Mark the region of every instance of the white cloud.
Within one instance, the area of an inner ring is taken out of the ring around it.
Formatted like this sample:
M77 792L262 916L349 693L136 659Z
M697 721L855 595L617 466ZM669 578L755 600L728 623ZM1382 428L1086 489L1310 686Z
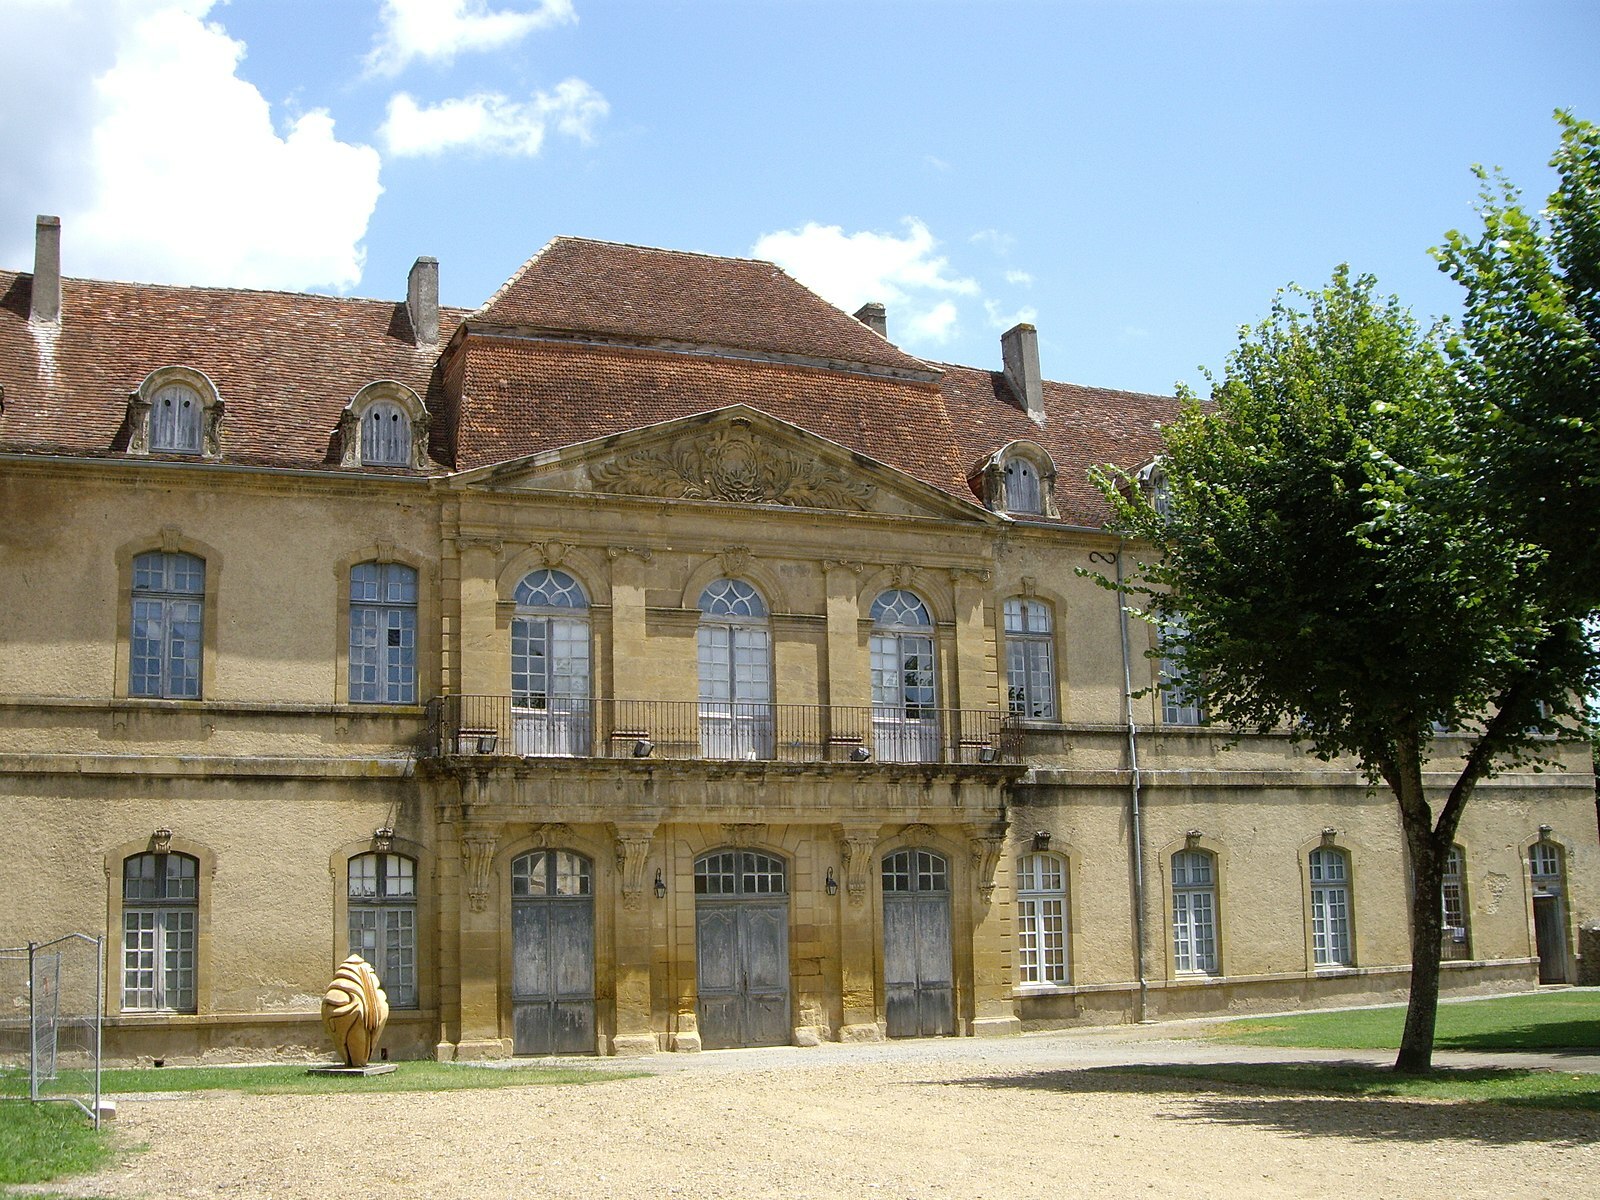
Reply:
M368 68L377 74L394 75L416 60L447 64L462 52L487 51L510 45L541 29L577 21L571 0L539 0L533 9L489 9L487 0L383 0L380 37L367 59Z
M1014 269L1005 272L1004 277L1007 283L1022 286L1031 286L1034 281L1032 275L1025 271Z
M991 228L978 231L970 236L969 241L974 244L988 246L995 254L1003 256L1008 254L1015 244L1015 236Z
M56 210L63 218L63 268L71 274L272 287L354 286L364 265L361 241L379 195L379 156L374 149L337 140L331 116L319 110L300 116L279 133L262 93L236 73L245 47L207 19L215 0L23 0L0 19L1 112L27 114L26 125L13 118L0 125L0 161L8 162L8 186L0 196L0 237L11 261L29 261L33 213ZM60 109L16 101L34 81L74 102Z
M809 223L798 229L768 233L759 238L751 253L775 262L811 289L846 311L855 311L863 302L880 301L890 308L891 337L897 326L914 330L933 340L946 340L954 331L959 313L950 296L975 296L980 290L976 280L954 274L947 259L935 252L938 244L928 227L916 218L907 218L905 235L867 231L846 234L841 227Z
M532 156L540 152L547 130L553 127L559 132L588 142L593 126L610 110L604 96L581 80L568 78L549 92L539 92L523 104L496 93L482 93L421 106L407 92L391 97L386 120L379 131L389 152L398 157L425 156L460 150Z
M984 305L987 320L992 327L1004 330L1009 329L1018 324L1037 324L1038 310L1031 306L1022 306L1010 313L1005 313L997 301L985 300Z

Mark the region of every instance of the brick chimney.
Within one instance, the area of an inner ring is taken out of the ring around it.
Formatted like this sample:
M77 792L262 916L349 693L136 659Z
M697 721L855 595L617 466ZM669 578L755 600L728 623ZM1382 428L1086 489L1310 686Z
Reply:
M1037 332L1033 324L1021 323L1002 334L1001 343L1004 378L1014 394L1022 403L1029 417L1038 424L1043 424L1045 415L1038 347Z
M887 341L887 321L885 305L878 302L870 302L865 304L853 314L855 318Z
M438 342L439 333L438 262L437 258L424 256L415 261L408 276L407 311L415 342L419 346L433 346Z
M60 262L60 218L56 216L39 215L36 224L36 249L30 301L30 321L34 323L58 323L60 319L62 298Z

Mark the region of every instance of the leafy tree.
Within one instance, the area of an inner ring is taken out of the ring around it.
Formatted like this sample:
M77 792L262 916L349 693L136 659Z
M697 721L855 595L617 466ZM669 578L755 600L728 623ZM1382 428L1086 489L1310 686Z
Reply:
M1286 730L1324 758L1349 755L1395 795L1410 856L1413 964L1409 1010L1396 1070L1429 1070L1438 997L1443 863L1475 784L1500 768L1549 758L1552 736L1572 733L1600 671L1584 626L1597 607L1600 357L1596 350L1600 163L1594 127L1565 118L1549 231L1522 212L1509 188L1485 191L1479 241L1452 234L1440 257L1469 293L1461 331L1421 327L1396 300L1375 297L1375 280L1340 269L1325 289L1280 292L1267 319L1242 334L1206 404L1188 392L1181 417L1163 431L1165 495L1161 513L1126 474L1108 470L1099 479L1121 529L1154 551L1130 584L1152 621L1186 630L1164 653L1182 690L1203 701L1212 720L1240 731ZM1444 770L1457 752L1456 781L1443 796L1424 788L1423 769Z

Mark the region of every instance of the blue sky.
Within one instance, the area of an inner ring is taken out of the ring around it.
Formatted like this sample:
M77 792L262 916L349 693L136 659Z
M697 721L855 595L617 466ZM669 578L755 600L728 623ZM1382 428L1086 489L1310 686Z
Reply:
M1549 190L1556 106L1600 120L1600 4L1523 0L1224 0L1084 2L670 0L4 0L0 23L0 266L29 268L34 214L60 213L68 274L399 296L417 254L438 256L445 302L474 307L553 235L572 234L714 253L771 257L847 311L872 298L888 303L891 338L923 357L997 367L999 330L1020 318L1038 324L1044 372L1054 379L1161 392L1223 360L1241 323L1259 318L1282 283L1321 283L1345 260L1427 315L1451 310L1456 292L1426 254L1450 227L1472 224L1473 162L1499 165L1537 201Z

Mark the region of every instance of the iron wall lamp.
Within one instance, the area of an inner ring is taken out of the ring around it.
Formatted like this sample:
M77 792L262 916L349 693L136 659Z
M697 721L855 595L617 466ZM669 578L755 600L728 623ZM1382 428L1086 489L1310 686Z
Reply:
M828 896L835 896L838 892L838 883L835 876L834 870L831 866L827 869L825 881L825 889Z
M667 887L664 880L662 871L659 867L656 872L653 886L655 895L657 899L664 899L667 893Z

